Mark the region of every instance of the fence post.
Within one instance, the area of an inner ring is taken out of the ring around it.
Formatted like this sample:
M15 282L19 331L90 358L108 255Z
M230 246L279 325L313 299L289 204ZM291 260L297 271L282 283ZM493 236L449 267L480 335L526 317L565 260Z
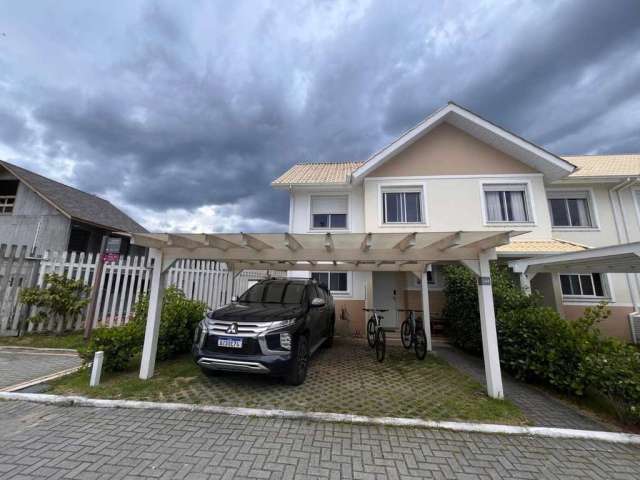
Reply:
M103 235L94 274L94 279L91 291L91 295L89 307L86 314L84 330L84 340L89 340L93 326L93 319L96 307L102 274L103 266L103 255L105 251L108 237L107 235Z

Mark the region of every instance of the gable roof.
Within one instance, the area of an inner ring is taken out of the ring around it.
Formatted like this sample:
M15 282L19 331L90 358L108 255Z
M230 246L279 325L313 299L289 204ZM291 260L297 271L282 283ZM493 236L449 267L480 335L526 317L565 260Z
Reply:
M0 165L65 216L114 231L135 232L146 232L146 229L108 201L99 197L58 182L7 162L0 160Z
M447 122L479 140L517 159L542 173L551 180L556 180L566 176L575 170L575 166L569 162L522 138L488 121L474 113L450 101L446 106L438 110L414 127L403 134L390 144L375 154L353 173L354 180L361 179L376 168L398 153L402 151L421 138L434 128L443 122Z
M433 113L417 125L404 133L390 144L373 155L366 162L320 163L300 163L295 165L278 178L272 182L272 186L280 187L292 185L329 184L346 184L361 181L363 177L400 152L421 138L434 128L443 122L447 122L483 142L515 158L541 172L551 180L555 180L565 177L575 171L576 167L570 160L558 156L484 119L472 112L450 101L446 106Z

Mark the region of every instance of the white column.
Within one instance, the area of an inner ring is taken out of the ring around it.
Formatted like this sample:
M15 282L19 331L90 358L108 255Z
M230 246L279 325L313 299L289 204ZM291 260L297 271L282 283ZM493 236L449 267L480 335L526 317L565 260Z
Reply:
M158 338L162 307L164 290L166 281L166 271L163 271L163 259L162 250L151 248L149 250L149 257L154 259L153 268L151 278L149 303L143 349L139 377L144 380L149 379L153 376L155 364Z
M519 277L520 283L521 288L526 295L531 295L531 285L530 278L524 273L519 273Z
M552 285L553 289L554 299L556 310L561 316L564 316L564 307L562 290L561 286L560 275L557 273L551 273Z
M484 363L488 396L495 398L504 398L499 357L495 315L491 282L489 262L490 254L486 252L480 252L479 260L478 294L482 339Z
M422 304L423 312L423 323L426 337L427 345L427 351L432 352L432 343L430 321L430 313L429 300L428 283L427 272L423 270L421 277Z

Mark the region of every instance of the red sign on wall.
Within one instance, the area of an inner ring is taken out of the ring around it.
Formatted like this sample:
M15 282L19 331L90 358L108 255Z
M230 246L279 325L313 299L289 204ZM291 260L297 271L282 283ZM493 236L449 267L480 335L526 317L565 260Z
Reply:
M120 255L119 253L103 253L102 255L102 259L103 263L115 263L119 261Z

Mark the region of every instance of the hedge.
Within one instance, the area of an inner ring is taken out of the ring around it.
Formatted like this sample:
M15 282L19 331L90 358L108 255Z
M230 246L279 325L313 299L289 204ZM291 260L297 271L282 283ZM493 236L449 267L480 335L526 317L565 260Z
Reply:
M569 322L554 310L542 305L541 297L535 294L529 296L524 294L506 267L493 264L491 273L496 314L496 324L501 365L518 379L545 384L560 392L581 396L588 393L606 397L615 408L621 419L635 423L640 423L640 352L633 346L612 338L605 338L598 329L598 323L607 317L609 313L605 303L586 309L582 318ZM463 266L449 266L444 269L446 305L443 314L447 321L448 334L453 343L463 349L475 354L482 354L482 344L475 275Z
M96 351L104 351L104 361L103 368L107 371L121 371L128 368L133 357L140 353L143 345L148 307L148 296L144 296L136 303L132 317L127 324L117 327L95 329L87 346L79 352L84 361L91 361ZM206 305L201 302L187 299L182 291L174 287L170 287L165 290L162 309L156 360L165 360L176 355L190 351L194 331L197 325L202 319L206 310Z

